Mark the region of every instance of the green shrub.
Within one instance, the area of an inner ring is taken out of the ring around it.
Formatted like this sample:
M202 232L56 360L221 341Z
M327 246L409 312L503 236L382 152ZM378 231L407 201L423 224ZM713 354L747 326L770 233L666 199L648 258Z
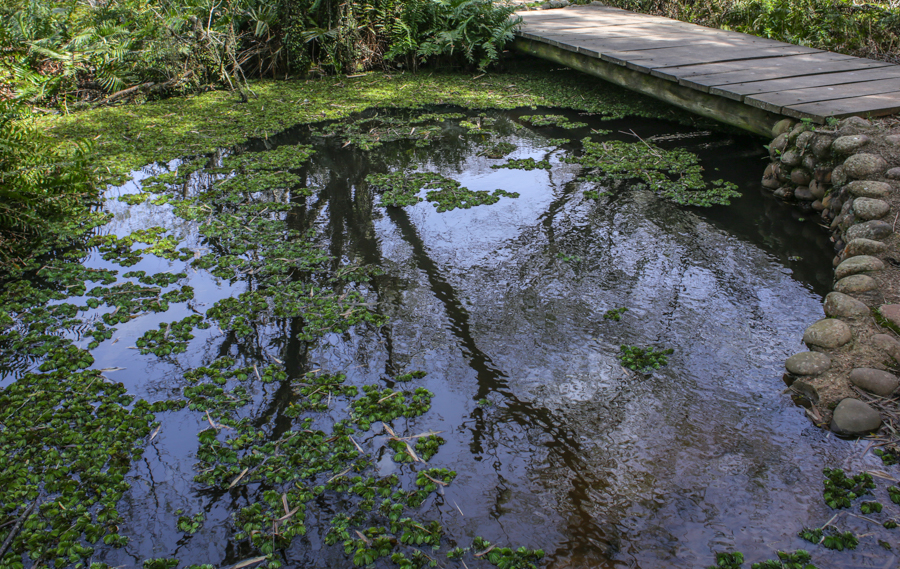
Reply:
M140 0L112 0L94 3L66 0L49 3L42 0L11 0L0 6L0 53L5 60L0 72L0 89L32 102L68 103L73 100L98 100L113 92L115 101L194 90L207 85L221 85L241 92L245 100L253 94L246 81L251 77L304 75L312 71L322 73L352 73L383 66L415 67L425 62L460 64L484 69L497 61L520 19L510 17L515 8L488 0L295 0L161 0L150 3Z
M60 228L53 226L82 208L86 202L98 196L96 173L90 170L88 163L90 147L85 143L61 143L44 135L19 117L19 110L12 103L0 102L0 248L4 256L8 256L18 240L34 235L41 236L52 230L59 233Z

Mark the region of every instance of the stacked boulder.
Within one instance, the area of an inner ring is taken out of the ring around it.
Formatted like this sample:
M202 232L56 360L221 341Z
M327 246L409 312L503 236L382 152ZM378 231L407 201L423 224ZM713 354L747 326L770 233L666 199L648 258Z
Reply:
M893 396L900 386L900 380L892 372L881 368L896 366L900 359L900 304L878 306L886 294L879 276L885 269L886 253L896 248L891 201L895 192L900 191L900 167L891 168L892 163L900 164L900 135L893 135L859 117L850 117L831 127L818 127L802 122L780 121L773 131L774 139L769 147L771 160L761 183L777 197L793 202L804 211L816 211L831 229L835 252L835 290L827 295L824 306L825 318L808 327L802 339L810 351L792 356L786 363L788 384L818 406L820 393L827 392L829 396L821 404L831 412L830 429L844 435L862 435L878 430L883 419L871 402ZM865 394L869 402L864 401L856 394Z

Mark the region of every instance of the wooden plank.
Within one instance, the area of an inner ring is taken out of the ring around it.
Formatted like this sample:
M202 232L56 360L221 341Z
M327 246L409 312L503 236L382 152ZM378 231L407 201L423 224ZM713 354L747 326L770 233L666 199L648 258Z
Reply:
M688 41L699 49L740 48L756 48L777 47L781 48L787 45L782 43L766 39L741 36L720 36L700 37L696 34L686 32L663 30L651 27L647 33L634 33L630 31L610 33L596 33L594 29L578 30L570 30L555 32L520 32L521 36L540 41L544 39L568 43L582 46L589 42L591 47L602 46L609 42L619 42L626 40L636 46L634 50L653 49L657 46L676 41Z
M821 52L813 54L802 54L780 58L771 62L759 61L752 65L740 67L743 69L752 69L758 71L764 71L772 68L772 64L778 64L778 68L787 68L792 65L799 70L831 63L838 60L854 59L850 56L847 56L825 52ZM662 78L678 81L685 79L693 79L705 76L709 77L725 73L732 73L737 70L730 64L705 64L703 65L694 65L677 68L670 68L657 74Z
M565 22L539 23L526 26L523 31L534 33L558 34L562 33L573 34L588 34L594 37L629 34L640 37L654 33L660 35L672 33L689 34L694 37L742 40L775 45L785 45L781 42L765 38L731 32L672 21L631 23L613 26L585 21L581 19L574 19Z
M634 28L629 26L621 29L608 29L600 30L591 27L585 28L572 28L557 30L538 30L530 28L522 31L526 33L554 39L563 37L572 39L593 40L601 40L609 38L619 38L623 37L636 40L645 39L654 39L667 38L672 36L689 37L697 40L706 39L719 39L727 42L728 36L710 35L702 35L689 31L666 27L652 26L645 28Z
M803 54L778 58L762 59L737 67L730 63L713 65L701 65L661 70L657 75L666 78L674 79L685 85L705 91L712 87L736 83L810 75L834 72L858 70L888 65L881 62L875 62L843 55L824 52L814 54Z
M900 97L896 92L887 94L872 95L843 99L810 103L799 105L794 105L782 108L782 113L788 116L796 118L806 118L829 117L842 118L857 115L863 115L880 116L897 113L900 109Z
M587 6L570 6L564 9L550 10L529 10L517 11L515 14L526 20L535 19L554 19L572 17L601 17L608 21L615 21L623 19L667 19L662 17L639 13L611 7Z
M825 75L831 73L887 67L889 64L865 60L838 60L829 64L813 67L784 69L773 64L770 69L752 69L720 74L715 77L695 77L681 80L685 85L700 89L707 89L718 88L717 93L727 93L729 85L741 82L759 81L813 75ZM736 93L732 98L740 98Z
M529 33L521 33L520 37L557 45L566 45L575 46L585 53L594 53L598 58L603 52L632 51L642 51L673 47L696 48L699 44L695 36L680 34L672 34L661 36L637 38L630 34L626 35L600 38L575 35L557 34L540 35ZM749 44L732 43L714 40L702 43L708 50L737 49L743 50L758 48L757 44Z
M768 48L742 48L703 50L696 46L667 49L625 52L611 52L602 54L604 59L608 58L624 61L629 68L649 73L653 69L722 62L738 62L756 59L786 56L816 52L816 50L799 46L786 45L782 47ZM735 69L740 69L740 63L735 63Z
M688 36L700 39L707 39L716 38L724 41L741 39L758 43L768 43L772 45L784 45L764 38L756 38L740 35L730 35L717 30L700 31L664 24L649 24L608 27L603 27L588 25L580 23L566 26L529 26L520 31L542 35L561 35L599 39L607 37L618 37L623 36L638 39L645 37L665 37L672 34Z
M709 93L736 99L751 95L814 87L825 87L844 84L855 83L863 84L867 82L887 79L900 78L900 66L884 64L884 66L856 71L820 74L779 79L755 81L727 85L720 87L713 87L709 89Z
M640 47L641 43L635 43L643 41L629 38L619 38L612 40L605 40L602 42L572 42L576 46L578 52L598 58L602 58L602 53L610 51L620 51ZM680 39L667 42L660 42L651 47L644 42L643 49L651 49L665 47L682 47L694 45L694 42L690 39Z
M893 93L898 101L900 101L900 78L854 83L831 86L789 90L745 97L744 102L750 105L781 114L783 107L793 106L808 103L858 97L869 95L876 95Z

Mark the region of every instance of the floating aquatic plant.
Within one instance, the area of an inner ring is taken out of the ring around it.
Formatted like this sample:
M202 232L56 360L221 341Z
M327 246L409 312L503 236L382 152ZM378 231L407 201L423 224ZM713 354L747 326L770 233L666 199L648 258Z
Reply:
M565 161L582 165L585 170L580 179L600 183L612 180L639 180L660 195L680 205L707 206L716 205L729 205L730 199L740 197L735 184L718 180L707 183L704 179L698 157L683 149L666 150L647 142L630 143L619 141L594 142L588 137L582 140L583 154L569 156Z
M516 150L517 146L508 142L499 142L486 146L481 152L482 155L493 159L498 159L502 158Z
M804 550L798 550L793 552L777 551L777 559L752 564L750 569L816 569L816 566L811 563L812 558L809 552Z
M423 189L427 189L425 200L434 202L438 212L450 211L457 208L466 209L479 205L495 204L502 197L519 197L518 193L498 189L491 193L484 191L473 191L461 186L458 182L435 173L410 173L400 171L389 174L371 174L365 179L377 190L382 192L381 205L386 206L401 207L422 202L423 198L418 195Z
M716 552L716 561L715 565L709 566L708 569L740 569L741 565L743 564L744 558L743 554L739 552Z
M591 190L585 190L583 193L584 197L590 199L598 200L603 197L610 195L610 193L605 191Z
M620 321L624 313L628 311L628 307L621 307L614 309L609 309L604 313L603 318L607 320Z
M565 129L573 129L587 127L586 123L570 121L569 119L561 115L523 115L519 119L536 127L553 126Z
M824 486L823 496L827 505L833 509L849 508L852 501L858 497L869 493L876 488L872 476L865 472L849 477L840 469L831 469L827 468L822 471L825 477L823 482Z
M491 168L497 169L502 168L513 169L517 169L529 171L536 169L543 169L547 170L551 169L551 163L547 160L534 161L536 160L530 157L523 159L510 159L506 162L502 164L492 165Z
M629 369L645 373L667 365L668 361L667 356L675 352L673 349L669 349L657 350L652 347L644 347L621 345L620 350L619 359L623 366Z

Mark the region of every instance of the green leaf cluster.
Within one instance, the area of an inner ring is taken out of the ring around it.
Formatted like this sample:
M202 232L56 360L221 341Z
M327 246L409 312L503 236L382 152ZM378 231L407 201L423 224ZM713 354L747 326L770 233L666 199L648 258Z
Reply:
M849 477L840 469L831 469L827 468L822 471L825 477L823 482L824 486L823 496L826 503L831 509L849 508L852 501L858 497L869 493L876 488L871 474L865 472Z
M679 148L667 150L647 142L628 143L620 141L609 141L595 142L586 137L582 142L583 154L569 156L565 161L582 165L585 171L580 178L586 181L602 183L613 181L639 181L661 196L678 204L696 206L728 205L731 199L739 196L736 185L719 180L706 182L702 174L703 170L696 155Z
M629 369L645 373L659 368L666 365L668 362L667 356L675 352L673 349L669 349L657 350L652 347L644 347L621 345L620 350L619 359L623 366Z

